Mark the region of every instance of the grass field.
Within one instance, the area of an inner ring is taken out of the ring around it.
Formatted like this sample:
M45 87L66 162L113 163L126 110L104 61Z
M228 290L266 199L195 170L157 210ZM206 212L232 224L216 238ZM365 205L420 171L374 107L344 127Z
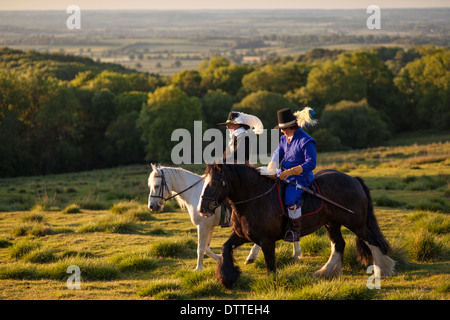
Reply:
M236 261L243 273L234 291L224 289L214 277L215 261L205 257L205 270L195 273L197 233L187 213L172 202L168 202L163 213L151 213L146 207L148 191L146 184L150 166L138 165L95 171L44 176L0 179L0 299L310 299L450 299L450 293L450 156L450 134L424 138L404 137L390 143L390 146L356 151L320 154L318 170L325 168L336 168L354 176L362 176L371 189L377 218L382 230L394 248L393 259L397 261L396 271L392 277L381 278L381 289L370 290L365 285L370 274L356 261L354 235L343 227L343 232L346 243L342 276L332 280L315 278L311 275L327 261L330 251L329 241L323 229L301 239L303 257L298 263L290 259L292 248L290 244L279 242L277 247L278 271L276 276L266 275L262 255L254 265L242 264L252 245L244 245L235 251ZM70 275L66 271L71 264L81 268L81 290L68 290L66 282ZM212 250L218 253L231 232L231 228L216 228L212 242ZM202 173L201 166L187 168Z

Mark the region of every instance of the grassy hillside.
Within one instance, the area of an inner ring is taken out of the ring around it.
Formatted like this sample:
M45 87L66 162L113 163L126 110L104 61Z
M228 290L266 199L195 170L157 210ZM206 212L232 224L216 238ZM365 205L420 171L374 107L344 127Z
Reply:
M398 262L394 276L381 279L381 290L368 290L365 285L369 276L366 271L355 259L353 234L344 228L343 233L347 244L344 258L343 273L339 279L329 280L313 278L312 274L327 261L330 250L329 241L323 229L300 240L303 256L299 263L290 260L292 248L290 244L279 242L277 248L278 272L276 277L266 275L262 255L255 264L247 266L243 264L251 246L247 244L236 250L235 258L243 273L234 291L225 290L214 277L215 261L205 257L205 270L195 274L197 235L187 213L172 203L168 203L164 213L150 213L146 207L148 189L145 183L151 166L131 166L87 172L22 178L0 179L0 299L449 299L450 278L449 274L450 250L450 144L448 134L417 144L409 144L406 137L394 142L391 146L355 151L319 154L319 170L323 168L336 168L349 174L363 177L371 189L377 217L382 230L394 248L393 259ZM66 272L68 265L78 265L81 269L81 290L69 290L65 283L69 276ZM212 250L217 253L232 231L228 228L216 228L212 242ZM188 168L201 173L202 166Z

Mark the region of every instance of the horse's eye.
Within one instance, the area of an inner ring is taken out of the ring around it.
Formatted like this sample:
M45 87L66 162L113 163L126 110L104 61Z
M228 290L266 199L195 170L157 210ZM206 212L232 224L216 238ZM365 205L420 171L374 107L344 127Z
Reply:
M157 189L160 187L158 186L153 187L156 189Z

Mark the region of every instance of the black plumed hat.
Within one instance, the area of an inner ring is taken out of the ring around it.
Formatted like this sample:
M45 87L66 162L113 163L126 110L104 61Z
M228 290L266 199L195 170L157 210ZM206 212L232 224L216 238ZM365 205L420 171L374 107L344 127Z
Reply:
M278 109L277 115L278 121L278 125L273 129L281 129L290 127L296 124L297 123L297 119L293 113L290 108L284 108L279 110Z

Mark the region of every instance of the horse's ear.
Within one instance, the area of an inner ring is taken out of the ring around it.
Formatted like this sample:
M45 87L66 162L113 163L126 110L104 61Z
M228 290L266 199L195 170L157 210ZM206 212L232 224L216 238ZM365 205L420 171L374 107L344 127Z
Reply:
M156 165L152 163L151 162L152 171L156 171Z

